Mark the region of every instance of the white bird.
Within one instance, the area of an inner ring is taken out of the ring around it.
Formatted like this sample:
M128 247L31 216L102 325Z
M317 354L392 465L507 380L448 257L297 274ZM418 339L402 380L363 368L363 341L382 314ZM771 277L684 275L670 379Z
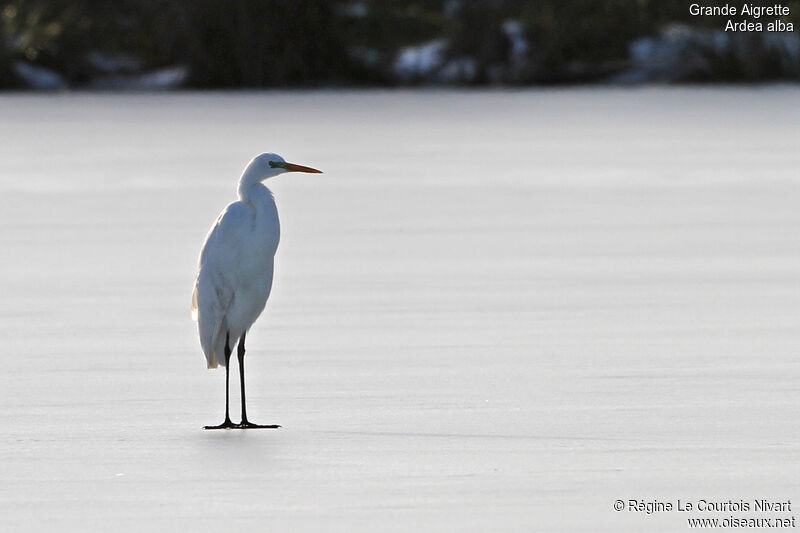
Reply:
M226 369L226 405L224 422L217 426L206 426L205 429L242 428L277 428L277 425L257 425L248 421L246 411L244 371L245 339L246 333L264 309L272 287L274 256L279 242L280 230L277 208L272 193L262 182L267 179L286 172L322 173L318 170L286 162L281 156L271 153L264 153L251 160L243 172L238 185L239 200L228 205L218 217L206 237L199 259L199 269L192 298L192 318L197 320L201 346L210 370L222 364ZM241 424L232 424L229 414L229 367L231 353L237 341L241 391Z

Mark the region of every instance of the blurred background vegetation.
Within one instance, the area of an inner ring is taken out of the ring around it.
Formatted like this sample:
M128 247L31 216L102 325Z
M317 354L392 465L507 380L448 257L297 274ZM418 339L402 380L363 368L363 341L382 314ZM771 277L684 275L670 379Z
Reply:
M769 33L723 32L727 17L691 17L688 1L658 0L414 0L403 2L372 0L349 1L283 0L8 0L0 3L0 88L154 88L179 86L201 88L426 84L484 85L517 85L604 82L758 81L800 79L799 0L784 2L792 11L783 21L794 25L795 32ZM734 2L707 0L702 5L742 5ZM760 18L764 25L775 17Z

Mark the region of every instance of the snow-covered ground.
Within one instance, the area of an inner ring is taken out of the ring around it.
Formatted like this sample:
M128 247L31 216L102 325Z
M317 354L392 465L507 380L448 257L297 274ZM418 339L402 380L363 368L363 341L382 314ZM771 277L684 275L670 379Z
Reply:
M4 531L685 531L687 514L615 512L614 500L791 499L800 505L800 111L797 87L724 89L619 89L505 92L284 92L212 94L0 96L0 324L6 361L0 380L0 511ZM284 425L280 430L205 432L200 428L223 418L223 373L207 371L188 313L196 256L207 228L223 205L234 198L237 175L250 157L266 150L324 170L325 175L285 175L271 181L284 224L274 289L268 308L248 337L248 406L251 420ZM752 513L689 513L689 517L772 516Z

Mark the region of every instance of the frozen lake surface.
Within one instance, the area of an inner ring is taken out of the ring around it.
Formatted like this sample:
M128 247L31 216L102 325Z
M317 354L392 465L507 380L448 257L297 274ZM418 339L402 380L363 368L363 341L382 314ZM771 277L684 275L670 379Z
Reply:
M788 87L724 89L621 89L506 92L328 92L131 95L0 95L0 290L5 369L0 378L0 507L5 531L680 531L688 528L682 514L614 512L613 500L800 499L800 173L800 89ZM222 206L234 199L237 176L249 158L265 150L326 171L324 175L289 175L270 180L284 224L272 298L248 338L248 413L254 422L283 424L282 430L205 432L200 427L223 419L224 372L207 370L188 311L197 255L205 233Z

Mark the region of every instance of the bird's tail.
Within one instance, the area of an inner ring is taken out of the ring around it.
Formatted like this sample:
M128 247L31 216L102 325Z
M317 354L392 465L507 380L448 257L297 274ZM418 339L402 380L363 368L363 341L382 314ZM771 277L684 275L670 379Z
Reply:
M216 292L212 290L206 284L205 291L201 285L204 281L201 274L196 282L193 293L191 310L192 318L198 322L198 328L200 343L206 359L208 368L213 369L219 366L225 366L224 352L225 348L225 333L227 329L227 324L221 312L215 312L217 307ZM199 306L199 295L202 291L204 300L203 309Z
M193 321L198 321L198 293L197 282L195 284L192 296L191 311L191 316Z
M220 327L215 338L213 349L209 351L204 349L209 369L213 369L219 366L225 366L226 364L224 355L226 338L225 333L227 326L224 320Z

